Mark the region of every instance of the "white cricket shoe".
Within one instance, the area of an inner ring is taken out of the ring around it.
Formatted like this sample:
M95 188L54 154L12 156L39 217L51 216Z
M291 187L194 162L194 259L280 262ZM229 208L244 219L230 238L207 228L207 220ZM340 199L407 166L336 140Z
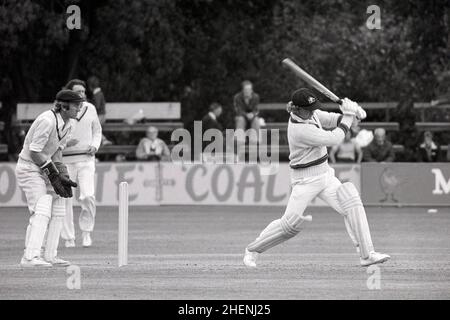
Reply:
M55 257L49 260L45 260L53 266L58 267L62 267L69 266L71 264L70 262L65 260L58 257Z
M23 256L20 263L20 266L25 267L49 267L53 266L49 263L45 261L40 257L35 257L30 260L25 258L25 256Z
M72 248L76 246L75 244L75 240L73 239L69 239L71 240L66 240L65 243L65 247L68 248Z
M369 257L365 259L361 258L360 259L361 266L365 267L370 265L375 264L383 263L387 261L391 258L389 255L372 251L371 253L370 251Z
M243 258L244 265L250 268L255 268L256 266L256 261L259 254L258 252L250 252L246 247L245 251L244 260Z
M90 247L92 244L92 240L90 236L90 232L83 232L82 235L82 243L83 247Z

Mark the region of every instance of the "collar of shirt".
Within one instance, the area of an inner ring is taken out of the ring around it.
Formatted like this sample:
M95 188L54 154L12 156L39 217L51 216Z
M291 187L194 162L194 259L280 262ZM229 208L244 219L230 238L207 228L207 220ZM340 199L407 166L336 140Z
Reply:
M319 127L318 122L315 117L313 113L313 116L311 118L307 119L303 119L300 117L291 112L290 114L293 119L297 122L308 124L312 124Z
M210 117L214 120L216 120L216 117L214 113L212 112L210 112L208 113Z
M78 112L76 120L79 122L84 116L86 113L88 109L88 107L87 103L83 103L83 105L80 111Z

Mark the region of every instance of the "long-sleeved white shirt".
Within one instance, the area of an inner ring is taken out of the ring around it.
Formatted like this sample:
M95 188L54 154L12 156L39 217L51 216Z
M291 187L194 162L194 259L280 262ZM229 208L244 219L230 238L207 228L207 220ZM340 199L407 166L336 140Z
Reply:
M302 170L325 164L327 164L328 155L326 147L340 144L344 139L346 133L349 129L353 120L352 116L335 113L327 112L320 110L315 110L312 117L306 120L299 117L291 113L291 117L288 126L288 140L290 153L289 157L290 161L290 165L292 169L298 169ZM333 130L326 130L323 128L331 129Z
M33 162L30 153L30 151L38 152L44 155L44 157L48 160L60 149L64 149L68 140L71 138L71 133L73 133L73 128L74 122L71 118L66 124L59 113L52 110L48 110L39 115L34 121L28 131L24 141L23 147L19 155L21 159Z
M93 156L87 154L87 150L91 146L95 147L98 151L102 137L102 130L95 106L87 102L83 102L83 105L75 121L75 127L72 133L72 138L79 141L74 145L66 147L63 152L63 159L65 163L71 163L90 160L93 160Z

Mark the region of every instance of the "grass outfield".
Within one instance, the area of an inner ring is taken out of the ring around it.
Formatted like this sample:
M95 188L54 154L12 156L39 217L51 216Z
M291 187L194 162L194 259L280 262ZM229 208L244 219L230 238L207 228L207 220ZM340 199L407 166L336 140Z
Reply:
M81 290L69 290L66 286L66 268L26 269L19 267L28 215L25 208L0 208L0 299L450 299L450 208L441 208L438 213L430 214L423 208L368 208L369 221L376 250L392 254L392 260L380 266L381 276L381 290L368 290L366 283L369 276L366 268L360 267L358 258L346 233L342 217L330 209L314 208L307 210L314 218L298 236L260 256L257 270L246 269L242 264L243 248L272 220L281 216L283 208L251 207L178 207L160 207L130 208L129 227L129 265L117 268L117 208L98 208L96 229L93 235L94 245L90 248L82 248L78 238L76 248L67 249L62 247L58 254L81 268Z

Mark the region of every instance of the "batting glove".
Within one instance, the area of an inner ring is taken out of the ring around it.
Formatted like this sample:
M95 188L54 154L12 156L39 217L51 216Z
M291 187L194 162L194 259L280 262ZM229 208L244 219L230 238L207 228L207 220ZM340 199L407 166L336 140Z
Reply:
M340 107L340 109L344 115L350 115L355 116L357 112L358 106L359 105L355 102L347 98L344 98Z
M367 113L366 112L362 107L358 105L357 111L356 113L356 117L361 120L365 119L367 117Z

